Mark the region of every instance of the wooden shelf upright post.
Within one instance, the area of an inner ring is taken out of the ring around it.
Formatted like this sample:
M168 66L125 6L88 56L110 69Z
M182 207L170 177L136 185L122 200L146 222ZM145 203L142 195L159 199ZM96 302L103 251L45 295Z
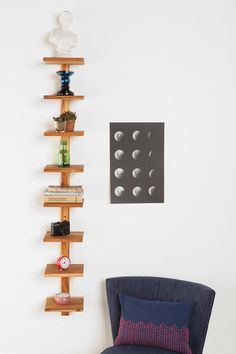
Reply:
M83 298L79 297L71 297L71 305L65 306L59 306L54 303L53 298L49 297L46 302L45 311L57 311L61 312L61 315L67 316L73 311L83 311ZM83 172L83 166L77 165L71 165L71 167L64 170L54 165L47 165L44 170L46 172L61 172L61 186L66 187L70 186L70 172ZM66 58L46 57L42 60L47 64L56 64L60 65L60 70L65 71L70 71L70 65L84 65L84 58ZM70 242L82 242L83 238L83 232L73 232L65 238L57 238L57 242L61 242L61 255L70 257ZM61 292L70 292L70 276L79 276L68 273L58 274L50 269L54 269L48 265L45 272L45 276L59 276L61 279ZM84 96L68 96L46 95L45 94L44 99L57 99L61 100L61 113L65 112L70 110L70 100L79 100L84 99ZM70 153L70 140L72 136L84 136L84 131L66 132L47 131L43 134L46 136L59 136L60 139L67 142L67 148ZM61 209L61 213L60 217L61 221L70 221L70 207L73 207L73 203L67 203L63 204L59 203L52 205L52 203L44 203L44 206L59 206ZM49 231L44 238L44 242L54 242L50 236ZM70 265L80 269L79 277L83 275L83 265ZM83 202L79 204L74 206L83 206ZM67 237L70 237L68 242Z
M66 278L62 277L61 280L61 292L64 292L69 293L70 291L70 287L69 278ZM65 242L61 242L61 255L66 255L64 256L70 257L70 244ZM70 221L70 209L67 207L62 207L61 210L61 221L65 220ZM61 186L66 187L70 185L70 174L66 173L62 173L61 176ZM68 100L62 100L61 103L61 113L65 112L70 110L70 101ZM67 141L67 148L70 153L70 137L61 137L61 140ZM70 65L68 64L62 64L61 66L61 70L64 70L69 71L70 69ZM69 312L63 312L60 314L65 315L69 315Z

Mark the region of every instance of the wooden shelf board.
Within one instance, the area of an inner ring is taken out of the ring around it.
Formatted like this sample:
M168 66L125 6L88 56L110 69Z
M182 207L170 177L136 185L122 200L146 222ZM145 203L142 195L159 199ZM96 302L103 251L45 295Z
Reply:
M48 297L46 301L45 307L45 311L48 312L82 312L84 308L84 298L82 297L71 297L70 302L68 305L59 305L55 303L54 298L55 297Z
M56 164L53 164L45 166L44 171L45 172L55 172L66 173L70 173L74 172L81 173L84 171L84 165L70 165L70 167L58 167Z
M70 57L44 57L43 59L44 63L49 64L57 64L61 65L63 64L76 65L84 65L84 58Z
M83 240L84 232L79 232L81 231L75 232L71 232L69 235L65 236L51 236L51 234L49 230L44 237L43 241L46 242L64 242L68 243L75 242L83 242Z
M80 131L66 132L62 131L64 132L52 130L49 130L44 132L44 136L59 136L64 137L64 136L68 137L77 136L84 136L84 131Z
M71 264L68 269L64 270L60 270L57 266L56 264L47 264L44 275L46 277L61 277L59 278L66 277L82 277L83 275L84 265L82 264Z
M74 208L83 207L83 203L85 202L79 203L54 203L44 202L43 206L46 207L53 207L70 208Z
M51 95L44 95L44 99L52 99L67 100L65 101L72 100L84 100L84 96L82 95L67 96Z

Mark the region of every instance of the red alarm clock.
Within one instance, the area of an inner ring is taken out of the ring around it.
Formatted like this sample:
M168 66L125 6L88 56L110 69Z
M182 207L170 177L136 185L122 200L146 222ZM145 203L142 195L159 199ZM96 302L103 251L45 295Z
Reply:
M56 264L59 269L62 270L68 269L69 265L70 267L71 262L69 257L65 256L62 256L58 258Z

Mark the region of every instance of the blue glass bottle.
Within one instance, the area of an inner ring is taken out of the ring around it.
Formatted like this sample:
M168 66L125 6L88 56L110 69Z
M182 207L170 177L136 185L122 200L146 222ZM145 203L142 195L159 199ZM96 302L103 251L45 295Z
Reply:
M74 72L72 71L64 71L60 70L62 71L57 71L57 74L60 76L61 88L57 93L57 95L62 96L73 96L74 94L69 88L70 80L70 76L73 75Z

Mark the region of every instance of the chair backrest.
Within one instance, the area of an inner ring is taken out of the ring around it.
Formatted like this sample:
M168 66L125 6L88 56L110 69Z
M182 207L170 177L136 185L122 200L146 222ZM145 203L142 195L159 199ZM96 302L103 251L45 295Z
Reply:
M112 330L113 339L115 339L118 333L120 314L120 305L118 295L120 293L124 293L131 296L143 299L165 301L193 301L195 304L193 310L190 326L190 344L193 354L202 354L210 317L215 296L215 291L207 286L196 283L180 280L156 277L118 277L116 278L110 278L106 280L106 285L108 304Z

